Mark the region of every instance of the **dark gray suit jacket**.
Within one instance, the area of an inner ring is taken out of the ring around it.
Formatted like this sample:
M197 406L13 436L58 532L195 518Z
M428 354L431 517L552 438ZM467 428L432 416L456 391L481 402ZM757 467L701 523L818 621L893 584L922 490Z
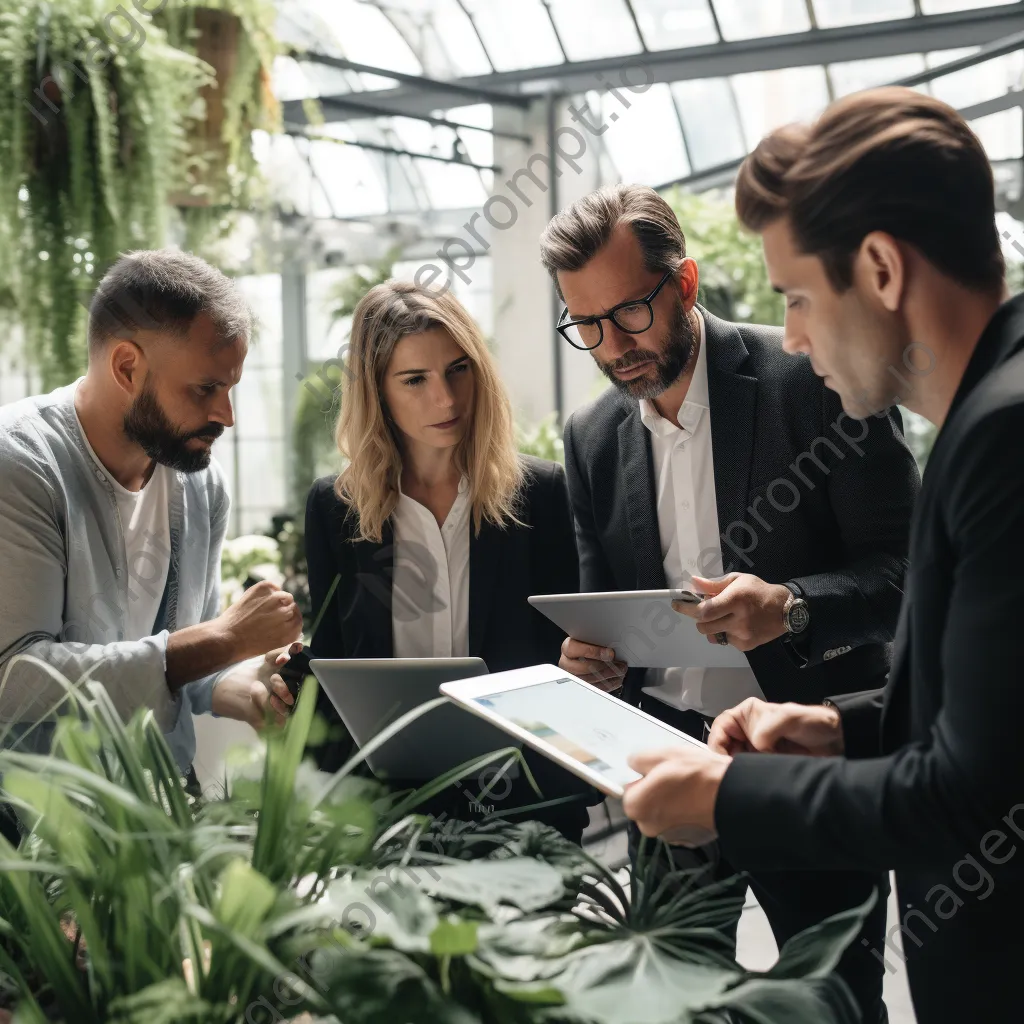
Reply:
M782 329L724 322L701 308L705 327L715 486L725 571L750 572L772 583L797 582L810 606L811 626L798 647L779 639L748 653L751 666L768 700L812 703L834 694L883 685L902 594L911 512L920 482L916 464L904 440L898 410L860 422L845 415L836 394L823 386L805 357L788 355L781 349ZM564 432L566 468L576 525L582 590L586 592L665 588L649 431L641 423L638 403L611 388L569 418ZM637 701L642 671L627 672L626 699Z
M895 870L911 991L919 1024L1021 1020L1023 1004L1019 974L1024 955L1021 921L1024 911L1024 673L1021 666L1022 610L1024 606L1024 295L1001 306L980 339L932 451L912 526L909 573L886 690L839 698L848 759L738 755L725 775L715 813L722 846L736 868L772 870L797 868ZM877 951L898 967L898 955L888 948Z

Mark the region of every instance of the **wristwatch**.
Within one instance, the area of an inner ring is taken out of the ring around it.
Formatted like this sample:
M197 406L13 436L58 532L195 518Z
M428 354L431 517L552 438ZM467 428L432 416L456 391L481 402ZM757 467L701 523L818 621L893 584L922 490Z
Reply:
M783 584L791 593L783 608L783 623L788 634L799 635L806 631L810 622L810 615L807 603L802 597L802 593L798 585L788 582Z

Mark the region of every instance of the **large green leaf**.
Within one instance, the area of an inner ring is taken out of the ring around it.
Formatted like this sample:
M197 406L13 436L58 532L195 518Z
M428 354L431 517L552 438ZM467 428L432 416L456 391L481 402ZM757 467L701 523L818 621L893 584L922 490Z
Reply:
M441 864L421 873L420 887L429 894L459 903L477 906L494 915L501 904L509 904L524 912L532 912L546 908L563 896L564 886L560 872L546 863L523 857L512 857L502 860L470 861L453 864Z
M404 952L429 953L431 945L431 936L441 921L432 900L413 883L401 877L402 869L392 868L387 875L381 873L374 875L362 874L330 883L325 899L317 903L317 909L323 912L325 922L342 925L359 937L376 944L387 943Z
M712 1002L714 1009L731 1011L742 1020L758 1024L859 1024L861 1017L857 1004L842 981L836 977L809 981L793 979L771 980L766 977L753 977L718 997Z
M741 975L739 970L729 970L715 964L698 964L678 959L648 935L634 935L578 948L563 957L557 974L549 974L537 983L518 981L509 983L498 982L497 987L510 996L535 999L538 989L558 992L568 1008L577 1015L596 1024L676 1024L690 1011L713 1005Z
M333 1013L347 1024L484 1024L482 1019L444 995L436 984L414 960L394 950L379 949L358 953L322 948L311 959L311 970Z
M791 938L781 949L778 960L767 973L766 977L774 979L814 979L824 977L833 971L845 951L858 933L864 921L877 902L878 894L875 890L862 905L839 913Z

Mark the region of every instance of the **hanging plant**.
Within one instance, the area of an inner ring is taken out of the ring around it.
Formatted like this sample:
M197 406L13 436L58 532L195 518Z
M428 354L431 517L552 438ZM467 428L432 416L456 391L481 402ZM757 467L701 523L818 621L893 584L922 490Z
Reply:
M176 182L189 114L196 90L206 83L210 73L193 57L170 47L149 18L123 17L107 0L0 0L0 278L3 292L9 292L25 331L28 351L48 387L73 379L84 364L84 308L98 275L123 249L160 244L165 232L168 193Z
M0 0L0 302L14 309L24 329L27 353L49 388L73 379L85 365L85 308L99 275L125 250L166 244L170 201L231 204L247 200L247 186L256 174L249 141L252 127L272 125L273 102L268 90L273 24L265 0L205 0L201 10L186 0ZM219 82L216 68L202 60L204 16L226 14L239 22L233 73ZM211 146L205 119L210 95L217 95L222 110L216 146Z
M282 114L271 87L273 63L280 50L274 32L277 13L273 0L170 0L156 17L173 46L194 55L212 70L214 78L198 93L204 114L189 136L184 190L171 198L181 210L189 247L198 247L232 226L229 211L246 210L259 205L263 198L262 183L251 142L253 130L278 131Z

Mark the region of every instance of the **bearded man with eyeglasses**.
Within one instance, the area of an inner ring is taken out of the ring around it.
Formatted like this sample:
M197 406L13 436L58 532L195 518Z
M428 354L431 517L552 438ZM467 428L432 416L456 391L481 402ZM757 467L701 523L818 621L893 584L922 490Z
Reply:
M576 522L583 592L687 589L705 598L698 604L675 603L675 611L693 618L710 643L732 644L746 654L752 672L681 666L665 669L626 668L626 653L596 646L585 636L565 639L560 667L701 739L715 715L753 696L776 702L821 703L826 697L884 685L907 566L910 517L921 479L894 405L852 419L806 358L782 351L782 328L724 322L697 303L700 270L686 252L684 234L669 204L649 187L622 184L586 195L553 218L541 238L542 259L565 302L556 330L581 358L592 357L614 386L567 420L564 435L566 469ZM838 967L869 1023L885 1020L881 963L870 951L884 945L886 878L869 873L760 874L751 883L781 945L788 937L835 912L861 904L875 887L880 901ZM677 866L701 868L705 883L734 873L715 843L693 850L676 849ZM918 363L891 368L906 377Z

